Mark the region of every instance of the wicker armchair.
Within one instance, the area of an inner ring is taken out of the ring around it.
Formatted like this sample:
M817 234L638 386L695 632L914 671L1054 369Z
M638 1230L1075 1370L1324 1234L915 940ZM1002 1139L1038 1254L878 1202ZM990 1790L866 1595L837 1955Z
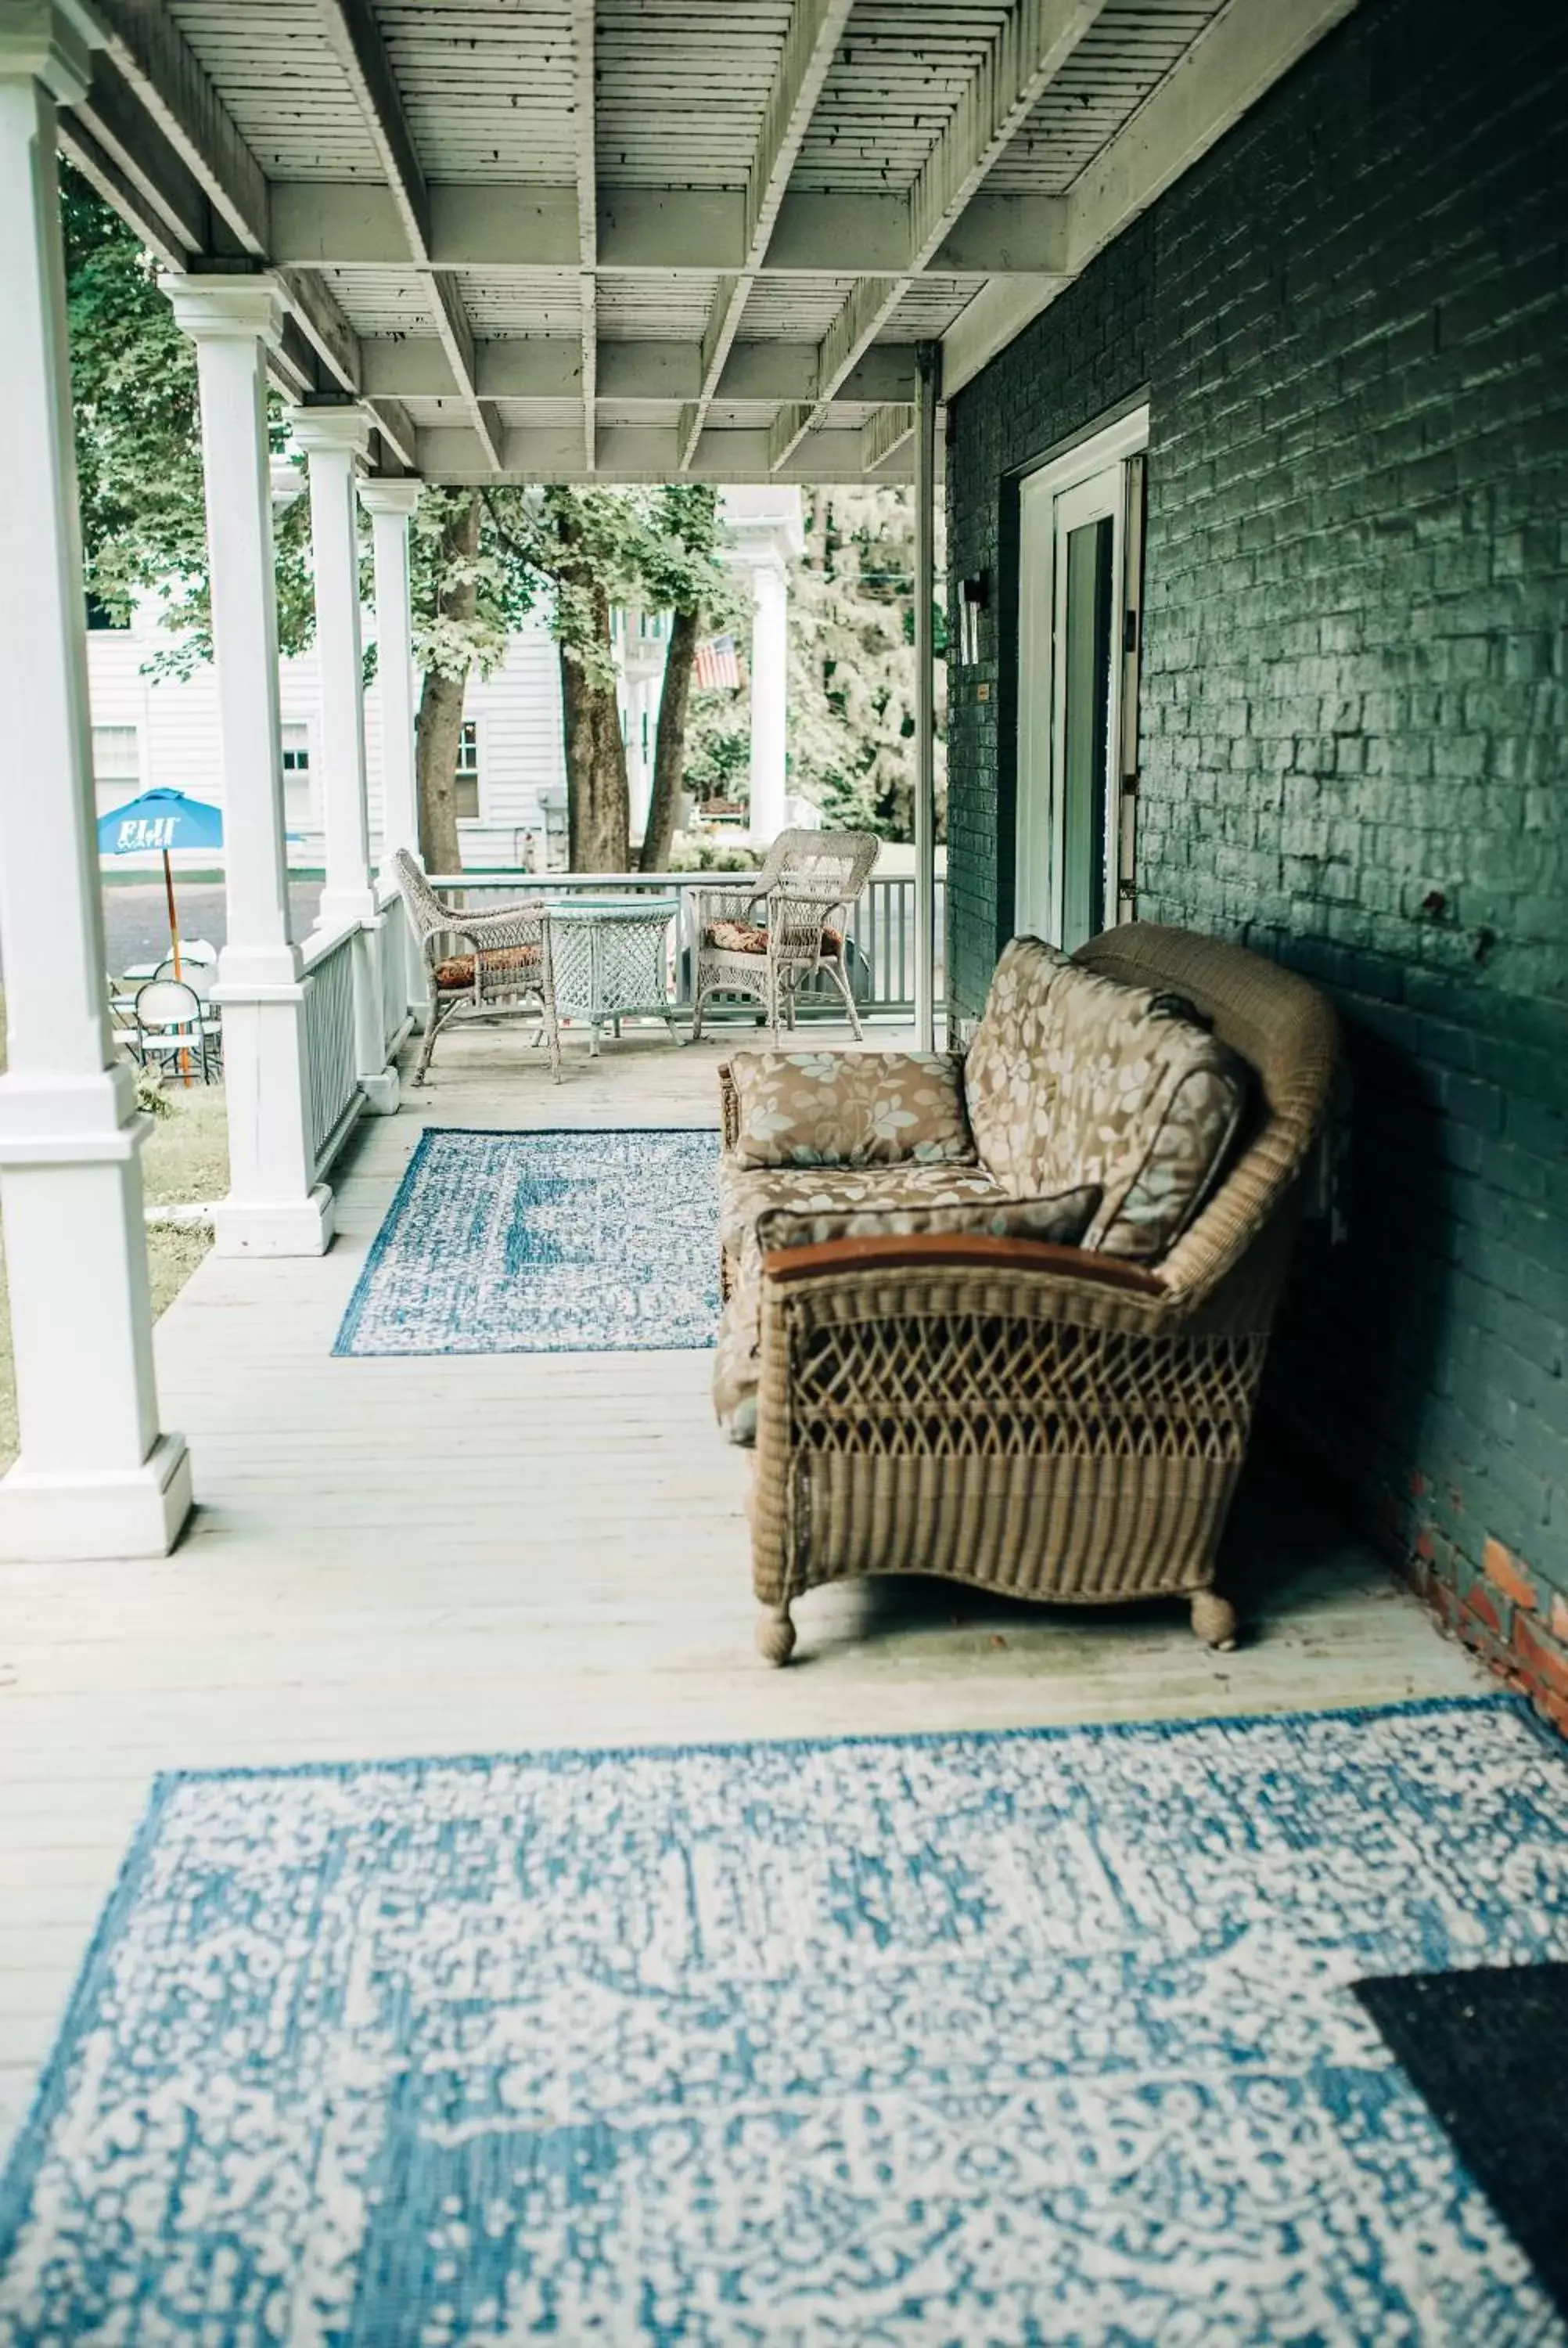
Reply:
M516 900L480 914L455 906L435 895L415 860L405 850L394 859L398 884L427 968L432 1006L414 1083L423 1084L439 1035L453 1019L461 1015L489 1017L536 1008L548 1053L552 1081L559 1081L559 1052L547 913L541 900Z
M746 994L762 1002L775 1045L782 1016L794 1028L796 994L802 983L822 972L837 988L857 1042L863 1035L846 971L846 948L843 930L832 926L835 914L846 921L876 862L880 843L875 835L795 829L785 830L775 839L755 880L746 887L697 891L698 954L694 987L692 1041L701 1040L704 1001L714 993Z
M817 1584L863 1573L927 1573L1045 1601L1091 1603L1186 1593L1196 1634L1214 1646L1235 1644L1236 1612L1214 1586L1216 1549L1247 1444L1260 1375L1313 1148L1327 1107L1337 1051L1336 1022L1327 1001L1300 979L1234 946L1170 929L1136 923L1096 938L1074 959L1104 976L1185 996L1253 1070L1262 1100L1240 1154L1194 1220L1154 1268L1072 1247L989 1236L840 1239L764 1254L752 1538L760 1652L781 1664L794 1649L793 1599ZM732 1086L723 1100L727 1147L736 1133Z

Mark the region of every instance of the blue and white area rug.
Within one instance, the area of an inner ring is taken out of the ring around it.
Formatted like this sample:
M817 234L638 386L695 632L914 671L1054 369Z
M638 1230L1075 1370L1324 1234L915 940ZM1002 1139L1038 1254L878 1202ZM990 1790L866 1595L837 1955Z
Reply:
M1037 1734L511 1757L164 1778L126 1865L0 2197L0 2336L13 2348L95 2341L153 2348L497 2348L521 2342L1017 2348L1022 2343L1543 2348L1565 2336L1529 2271L1348 1991L1366 1973L1527 1962L1568 1954L1568 1766L1511 1698L1262 1721Z
M718 1313L717 1134L708 1129L642 1128L510 1131L431 1128L424 1133L369 1255L333 1348L338 1355L439 1354L702 1348L713 1344Z

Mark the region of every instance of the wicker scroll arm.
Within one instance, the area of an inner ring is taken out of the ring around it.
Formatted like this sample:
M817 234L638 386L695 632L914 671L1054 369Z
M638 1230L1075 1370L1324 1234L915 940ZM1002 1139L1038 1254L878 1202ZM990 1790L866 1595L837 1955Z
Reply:
M821 1581L867 1572L927 1572L1040 1598L1089 1601L1211 1586L1214 1547L1246 1445L1266 1339L1266 1322L1218 1298L1194 1315L1157 1274L1122 1262L1038 1241L924 1234L784 1251L764 1258L753 1542L754 1587L774 1626L794 1595Z
M514 999L521 994L548 994L549 969L548 927L544 902L536 899L483 914L462 913L458 924L445 934L474 957L473 1003L477 1006L491 1002Z

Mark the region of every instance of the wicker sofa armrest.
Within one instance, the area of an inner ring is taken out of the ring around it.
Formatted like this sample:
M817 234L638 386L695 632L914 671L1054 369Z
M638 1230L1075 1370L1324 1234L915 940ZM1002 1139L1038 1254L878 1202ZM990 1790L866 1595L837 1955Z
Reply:
M723 1062L718 1066L721 1114L721 1150L725 1156L733 1152L738 1138L740 1117L739 1096L730 1062Z
M782 1285L813 1278L864 1272L874 1276L898 1270L974 1271L992 1274L1043 1274L1132 1296L1163 1301L1167 1292L1158 1274L1137 1263L1061 1243L979 1233L965 1234L914 1233L899 1235L843 1239L766 1253L763 1259L764 1278Z

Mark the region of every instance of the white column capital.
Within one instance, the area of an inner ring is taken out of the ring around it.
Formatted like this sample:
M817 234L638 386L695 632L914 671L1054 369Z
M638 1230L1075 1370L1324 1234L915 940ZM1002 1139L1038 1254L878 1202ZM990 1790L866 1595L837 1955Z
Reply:
M90 78L90 49L102 45L102 36L87 10L74 0L9 0L0 15L0 82L32 80L41 84L59 105L77 105L86 97Z
M323 455L343 454L358 465L368 461L371 419L364 408L354 403L333 403L323 405L302 405L290 407L289 418L294 443L311 458Z
M192 274L168 273L159 278L159 288L169 300L179 326L194 340L252 340L275 348L281 341L288 304L277 279L269 273Z
M392 478L361 478L358 486L360 503L373 517L384 515L405 519L412 517L416 509L425 486L423 479L413 477Z

